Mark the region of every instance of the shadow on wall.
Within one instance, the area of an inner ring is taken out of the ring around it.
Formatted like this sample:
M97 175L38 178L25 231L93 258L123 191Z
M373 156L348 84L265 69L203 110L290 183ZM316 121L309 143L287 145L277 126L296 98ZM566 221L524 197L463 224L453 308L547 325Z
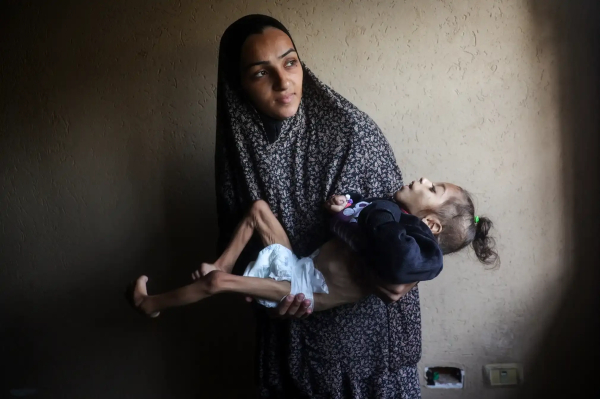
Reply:
M561 98L561 119L562 141L567 165L564 176L567 219L571 221L568 247L571 252L572 279L567 284L562 302L534 358L532 369L526 373L526 384L520 395L524 398L541 398L562 397L569 398L600 397L600 391L596 383L596 365L599 354L600 315L600 270L598 256L600 245L599 225L600 181L600 3L594 0L577 0L566 2L558 0L530 0L531 11L541 36L549 34L558 49Z
M176 81L172 78L214 79L203 71L216 70L217 43L200 40L174 46L174 26L183 25L188 9L175 16L152 7L135 8L116 1L75 4L63 1L46 4L35 2L10 2L2 7L2 49L7 56L1 65L0 133L0 312L1 358L6 367L0 378L0 397L15 388L37 388L40 394L34 397L142 397L146 398L209 397L248 397L253 388L254 322L250 308L238 297L217 297L195 306L170 311L151 321L138 316L127 307L122 295L127 282L143 273L151 276L150 289L157 291L189 282L191 271L203 260L214 259L216 228L212 158L213 142L205 143L205 137L214 137L214 105L198 104L199 98L211 99L211 93L199 93L194 81Z
M202 301L195 309L189 307L170 310L161 321L161 348L165 371L171 394L177 393L187 398L191 392L199 398L210 397L253 397L254 369L255 323L249 306L239 297L221 296ZM199 145L209 147L211 156L214 149L214 143L197 143L200 137L194 125L182 126L178 121L178 112L171 113L161 114L162 138L164 146L163 191L164 227L170 262L177 267L176 271L163 265L161 281L156 289L163 290L189 283L191 271L195 270L202 261L211 261L215 259L217 228L212 159L198 159ZM201 42L197 48L177 49L161 56L166 60L178 59L177 67L170 71L172 76L190 76L192 64L199 71L208 71L216 65L217 55L207 42ZM181 88L171 83L160 87L160 98L178 98ZM183 98L195 98L189 110L184 104L175 105L191 112L198 106L193 92L184 93ZM213 103L202 115L212 121L216 112L216 101L213 97ZM214 127L206 137L214 137ZM169 110L172 105L160 104ZM139 141L145 140L142 133Z

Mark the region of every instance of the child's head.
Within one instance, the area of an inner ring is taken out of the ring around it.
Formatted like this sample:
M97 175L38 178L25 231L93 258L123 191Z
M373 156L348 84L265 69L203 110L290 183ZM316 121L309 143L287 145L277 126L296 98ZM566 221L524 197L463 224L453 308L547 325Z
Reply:
M432 183L424 177L401 188L395 195L395 200L403 206L410 213L421 218L423 222L427 224L437 238L443 253L448 254L458 251L471 244L478 259L484 264L497 264L498 256L494 249L495 240L487 235L492 226L492 222L487 217L476 217L473 202L468 192L460 187L449 183Z

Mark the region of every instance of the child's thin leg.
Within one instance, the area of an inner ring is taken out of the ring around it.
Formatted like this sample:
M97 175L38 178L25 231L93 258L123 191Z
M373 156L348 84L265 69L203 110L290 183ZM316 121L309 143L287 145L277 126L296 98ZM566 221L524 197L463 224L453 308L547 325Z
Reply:
M221 270L230 273L243 249L251 238L255 231L259 234L264 246L268 246L274 244L280 244L290 249L292 248L288 237L283 227L272 212L268 204L262 200L254 202L250 210L239 225L237 227L233 238L226 249L216 262L212 265L206 263L202 265L200 273L194 271L193 278L195 279L208 273L213 270Z
M147 276L141 276L136 282L132 297L134 306L147 315L154 317L162 310L171 307L181 306L193 303L218 293L229 292L239 293L272 301L279 301L290 292L290 283L285 281L277 281L270 279L237 276L219 271L214 271L191 284L162 294L148 296L146 289Z

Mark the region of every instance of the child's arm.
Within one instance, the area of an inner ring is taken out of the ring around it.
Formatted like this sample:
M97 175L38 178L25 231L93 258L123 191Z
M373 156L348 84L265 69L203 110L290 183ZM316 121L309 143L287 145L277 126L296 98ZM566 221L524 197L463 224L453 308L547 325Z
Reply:
M351 193L345 195L333 196L325 203L325 207L329 212L333 214L330 221L330 229L333 234L349 246L353 250L359 252L363 251L362 244L365 239L357 224L350 221L356 217L355 213L359 206L362 199L362 195L355 193Z
M351 200L349 195L334 195L329 198L324 205L325 209L331 213L335 214L340 212L351 204Z
M345 209L363 200L363 196L357 193L350 192L350 193L343 195L333 195L325 202L324 206L326 210L333 214L337 214L341 212Z

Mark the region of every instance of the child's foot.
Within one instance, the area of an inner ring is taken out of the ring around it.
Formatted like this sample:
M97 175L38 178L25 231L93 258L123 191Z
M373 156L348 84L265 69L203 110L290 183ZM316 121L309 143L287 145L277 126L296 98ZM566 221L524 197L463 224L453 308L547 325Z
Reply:
M197 270L192 273L192 278L194 281L200 278L205 276L211 272L215 270L223 271L223 270L216 266L212 264L204 263L202 263L200 269Z
M153 318L158 316L161 313L158 311L153 312L148 309L148 301L145 301L148 297L146 284L148 280L148 277L143 275L138 278L128 291L129 300L132 306L139 312L145 315Z

